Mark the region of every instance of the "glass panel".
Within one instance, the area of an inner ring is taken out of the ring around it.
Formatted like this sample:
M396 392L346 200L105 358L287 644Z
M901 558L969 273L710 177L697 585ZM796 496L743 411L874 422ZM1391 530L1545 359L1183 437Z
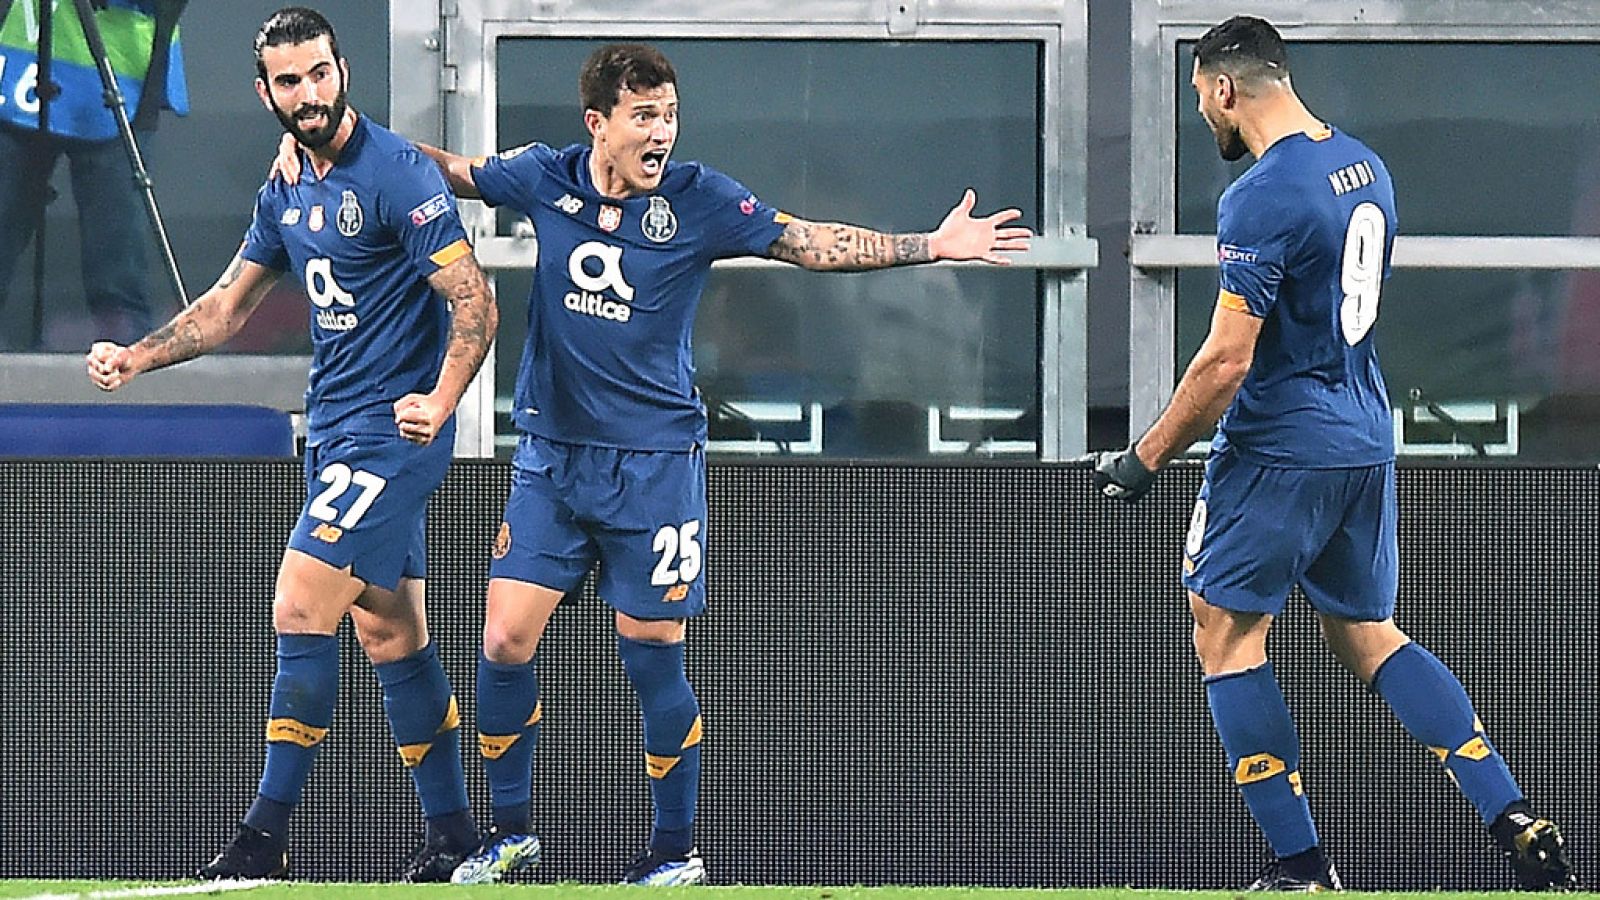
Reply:
M227 266L248 227L254 200L283 129L256 97L251 42L259 25L281 2L189 3L180 23L191 112L186 118L163 112L158 131L137 134L177 261L191 298L205 291ZM81 353L98 337L134 338L165 321L179 309L152 239L146 253L148 272L132 295L132 313L95 319L85 301L78 197L73 196L73 168L66 159L58 160L50 186L60 196L48 206L46 217L46 273L36 315L32 241L0 247L0 252L17 254L13 278L0 286L0 350ZM350 104L380 123L388 120L388 6L363 0L329 0L316 4L335 27L352 73ZM236 338L219 352L309 354L307 302L297 278L285 275ZM102 200L89 199L82 226L92 241L101 241L114 223ZM110 143L108 162L120 184L128 171L120 142ZM141 235L149 234L142 206L132 205L132 213L114 217ZM119 275L118 289L125 289L130 281ZM91 245L87 255L107 252Z
M1600 90L1595 44L1379 42L1293 42L1289 49L1295 87L1313 113L1364 141L1382 156L1395 179L1402 234L1427 234L1544 236L1600 233L1600 122L1573 112L1591 107ZM1211 133L1198 113L1191 85L1192 42L1179 42L1177 81L1179 233L1214 233L1217 196L1248 164L1249 157L1232 165L1220 161Z
M1354 134L1382 154L1395 179L1402 234L1529 235L1600 234L1600 125L1570 114L1600 92L1600 69L1580 62L1594 58L1595 45L1301 42L1290 47L1296 87L1313 112ZM1474 445L1529 461L1593 461L1600 451L1600 275L1592 273L1401 269L1384 284L1378 341L1391 403L1403 411L1403 455L1477 454ZM1217 198L1250 163L1223 164L1211 134L1196 110L1190 83L1192 43L1180 43L1176 87L1178 103L1178 221L1180 233L1214 233ZM1186 270L1177 280L1177 352L1181 374L1209 329L1217 289L1215 270ZM1459 424L1441 424L1425 405L1431 401ZM1571 74L1551 81L1549 70Z
M973 451L1037 455L1038 276L1032 271L925 268L852 275L726 268L714 272L703 299L695 338L698 381L713 407L712 452L904 457ZM1014 204L1035 224L1040 206L1039 45L1031 42L744 41L684 40L657 42L678 70L683 123L675 160L700 160L739 179L766 201L804 219L852 222L890 231L930 231L969 185L977 191L980 214ZM576 100L576 73L595 41L517 38L499 42L497 128L504 147L535 139L557 146L588 140ZM501 278L502 325L496 390L509 396L521 348L506 320L526 318L526 279ZM940 84L939 103L926 102L926 84Z

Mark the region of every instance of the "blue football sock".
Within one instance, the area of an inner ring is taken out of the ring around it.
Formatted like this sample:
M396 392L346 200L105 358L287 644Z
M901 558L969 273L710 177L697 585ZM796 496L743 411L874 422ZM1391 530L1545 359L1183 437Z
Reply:
M337 697L339 653L337 639L332 635L284 634L277 637L277 665L269 709L266 760L258 790L258 796L243 820L248 825L275 835L284 835L292 809L299 803L319 746L328 733Z
M410 771L429 829L443 833L456 846L475 843L475 829L472 825L460 751L460 719L457 703L439 659L436 643L431 643L401 660L375 665L391 730L405 767Z
M494 826L503 833L531 834L531 789L532 763L538 740L542 714L537 673L534 662L503 664L490 661L480 653L477 677L479 745L491 791Z
M1410 734L1429 748L1439 759L1486 824L1490 823L1511 804L1524 798L1501 755L1488 740L1460 681L1430 652L1414 642L1406 644L1384 661L1373 678L1372 689L1381 695Z
M662 644L619 637L619 654L638 697L643 719L647 768L655 813L650 849L667 856L683 856L694 847L693 828L699 783L702 728L699 705L686 677L684 643Z
M1228 756L1230 768L1251 813L1265 835L1275 855L1282 860L1318 846L1319 840L1298 775L1300 752L1297 733L1270 663L1244 671L1204 679L1214 722Z

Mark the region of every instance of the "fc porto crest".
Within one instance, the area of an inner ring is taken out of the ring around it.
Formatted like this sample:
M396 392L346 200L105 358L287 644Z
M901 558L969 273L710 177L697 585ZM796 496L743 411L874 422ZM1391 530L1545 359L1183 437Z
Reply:
M307 219L307 225L310 231L315 232L320 232L323 228L325 223L324 214L324 207L320 204L311 206Z
M622 218L622 209L618 207L609 205L602 205L597 215L597 225L603 232L613 232L620 226Z
M650 196L649 207L641 218L641 230L646 237L657 243L664 243L670 240L676 233L678 225L675 215L666 199L659 196Z
M363 214L355 193L350 190L343 190L341 198L341 202L336 212L336 226L340 234L346 237L355 237L360 231L363 224Z

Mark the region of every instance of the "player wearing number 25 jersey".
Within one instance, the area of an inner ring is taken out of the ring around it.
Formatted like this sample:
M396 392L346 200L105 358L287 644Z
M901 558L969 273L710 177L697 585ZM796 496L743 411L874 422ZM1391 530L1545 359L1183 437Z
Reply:
M1266 653L1267 634L1297 584L1318 614L1325 640L1342 664L1380 696L1412 735L1435 753L1507 855L1524 888L1567 887L1575 884L1558 827L1534 814L1453 673L1394 624L1398 555L1394 459L1389 408L1373 342L1382 284L1388 272L1397 219L1390 173L1373 150L1313 117L1290 83L1288 50L1276 29L1261 19L1238 15L1211 29L1195 44L1192 86L1224 160L1254 155L1256 163L1223 194L1218 213L1219 297L1210 332L1158 421L1128 450L1102 454L1093 477L1105 495L1131 503L1151 487L1155 472L1221 416L1184 548L1184 574L1207 697L1232 776L1276 857L1250 889L1311 892L1340 888L1312 819L1299 769L1299 738Z
M714 260L741 255L765 255L816 270L859 270L925 263L944 258L1006 262L1003 251L1027 249L1027 229L1001 226L1021 216L1016 209L974 219L970 191L933 234L887 234L853 226L808 222L781 214L733 180L703 165L670 163L679 123L675 69L662 53L643 44L601 46L585 61L580 76L580 98L590 143L561 150L535 143L480 161L424 146L461 196L478 197L530 217L538 234L538 260L529 301L528 334L517 382L515 422L523 434L514 459L511 493L493 552L478 693L480 745L494 803L494 827L479 850L459 866L452 880L465 883L494 881L540 858L530 813L530 773L541 713L533 656L554 607L597 564L599 595L615 609L619 656L640 703L654 814L650 846L623 869L623 881L652 885L691 884L707 877L693 841L703 723L685 668L686 620L705 610L706 523L705 410L694 387L690 342L695 312Z

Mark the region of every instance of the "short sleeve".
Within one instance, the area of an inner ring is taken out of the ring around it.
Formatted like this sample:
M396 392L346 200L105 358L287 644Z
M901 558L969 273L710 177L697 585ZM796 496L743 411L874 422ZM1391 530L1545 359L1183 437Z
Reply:
M271 183L263 185L257 195L251 224L246 234L239 254L242 258L278 272L285 272L291 264L281 236L281 203L274 195Z
M507 206L528 214L538 207L539 200L535 192L544 175L546 165L555 159L556 151L546 145L535 142L507 150L495 155L473 162L473 179L483 202L491 206Z
M778 210L763 203L741 183L709 167L700 172L698 188L705 194L709 209L707 254L714 259L742 256L763 256L783 232L788 217Z
M1276 303L1285 272L1295 221L1289 211L1280 209L1258 193L1246 190L1226 192L1219 204L1217 246L1220 289L1243 298L1250 314L1264 318Z
M426 277L471 252L452 194L435 164L413 151L403 152L389 171L379 211L386 225L393 230L415 271Z

